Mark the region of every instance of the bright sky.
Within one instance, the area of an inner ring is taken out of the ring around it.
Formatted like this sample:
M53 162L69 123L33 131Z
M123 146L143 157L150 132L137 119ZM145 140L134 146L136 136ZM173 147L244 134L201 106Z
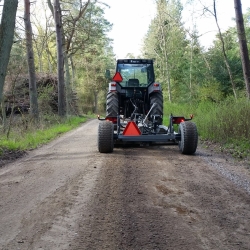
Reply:
M113 47L117 58L124 58L128 53L132 53L137 57L140 53L140 49L142 45L142 40L147 32L150 22L154 18L156 11L154 0L103 0L111 7L106 9L106 18L113 24L113 28L109 35L113 40ZM200 34L205 34L200 37L200 41L203 46L208 47L211 45L217 31L215 20L208 15L204 16L201 16L202 7L197 4L195 5L195 9L193 10L191 5L186 4L187 0L182 0L184 8L183 15L183 21L187 29L192 29L192 22L196 22L196 24ZM235 17L234 0L217 0L217 14L222 31L226 29L230 26L234 26L236 24L231 19ZM241 0L243 13L250 7L250 0ZM212 9L213 0L199 0L202 2L207 2L207 7L210 3L211 11Z

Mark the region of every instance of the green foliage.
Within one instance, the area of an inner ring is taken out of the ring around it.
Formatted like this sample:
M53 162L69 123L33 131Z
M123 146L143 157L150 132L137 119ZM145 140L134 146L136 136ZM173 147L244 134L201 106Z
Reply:
M221 49L221 42L218 38L214 42L214 46L209 49L205 54L210 66L210 72L213 78L219 85L218 91L222 92L222 96L226 97L233 94L232 87L229 76ZM237 36L235 28L229 28L226 32L222 34L225 43L225 47L229 65L232 73L234 82L236 86L237 90L242 90L245 86L243 77L242 72L242 67L239 48L237 41Z
M52 105L51 107L51 102L52 98L51 97L54 93L54 87L49 85L45 86L43 86L38 89L38 94L39 92L38 99L39 111L41 115L49 114L53 114Z
M88 110L97 113L100 109L103 110L103 101L106 102L103 98L103 93L105 96L107 91L109 79L107 79L105 74L107 69L108 70L112 71L111 76L115 68L114 61L114 55L112 49L109 44L109 40L103 39L100 45L94 45L90 46L91 50L90 52L85 54L84 58L80 58L81 64L79 67L77 77L82 80L78 86L78 92L80 103L80 105L84 112Z
M103 106L103 103L100 103L102 92L107 88L108 84L107 80L105 76L106 69L114 69L114 56L113 49L111 45L111 40L106 33L110 30L112 26L104 16L104 10L107 5L103 3L95 1L90 1L85 12L81 12L87 1L83 2L75 0L61 1L63 27L65 42L65 61L69 67L65 67L65 83L67 87L67 93L77 92L78 109L87 113L88 111L95 112L98 108ZM50 10L46 11L47 1L45 4L39 3L40 8L33 11L39 11L39 14L33 15L34 35L34 48L37 71L45 73L56 73L57 69L56 54L56 39L54 29L54 21ZM50 90L46 89L44 94L39 96L39 106L43 114L49 113L49 108L46 102ZM67 100L75 98L67 94Z
M189 35L185 30L184 25L181 21L182 6L180 1L174 0L169 1L163 0L157 2L157 12L156 17L152 21L144 41L143 51L144 57L155 58L155 72L157 81L161 82L163 88L168 94L169 101L189 101L192 99L197 98L198 86L202 84L206 70L206 66L202 54L202 50L199 44L197 31L194 29Z
M212 140L220 142L227 142L231 140L235 140L250 139L250 103L244 98L237 100L237 101L232 98L227 98L226 100L218 104L212 103L206 103L199 106L197 110L198 114L197 122L201 128L201 133L204 138L212 139Z
M196 118L196 105L191 103L187 103L183 104L177 103L164 102L164 113L163 122L167 127L169 124L169 118L171 114L174 116L185 116L183 117L188 118L191 116L189 115L194 115Z
M165 92L167 99L174 102L183 102L211 100L217 102L233 94L232 85L226 65L222 50L222 43L218 35L214 41L213 45L206 51L201 46L198 39L200 35L196 29L195 23L190 31L185 30L181 21L182 7L180 1L174 0L156 0L157 10L156 17L152 20L147 33L144 39L143 52L143 57L154 59L155 65L156 80L161 83ZM237 94L243 90L245 90L245 86L238 42L236 27L229 27L222 35L225 45L225 50ZM250 42L250 9L244 16L246 36ZM190 4L195 4L191 1Z
M193 120L196 124L200 138L204 140L209 140L218 143L223 146L220 147L221 151L226 151L226 150L236 157L243 158L250 152L250 102L243 98L236 100L232 97L228 97L227 99L218 103L209 101L205 101L198 103L188 103L184 104L170 103L165 103L164 108L164 123L167 127L169 124L169 115L171 114L178 116L184 116L188 119L190 114L195 115Z
M207 101L211 101L217 103L221 101L223 96L223 94L220 90L220 83L212 80L209 82L204 82L203 85L198 88L199 98L200 101L202 102Z
M33 149L54 139L59 135L75 128L80 124L86 121L87 117L71 117L63 120L58 117L53 122L53 117L49 117L50 121L48 124L48 118L44 117L44 121L40 121L40 124L35 126L30 126L29 130L26 130L26 127L13 129L9 138L7 139L2 135L0 139L0 148L6 148L9 150L24 150ZM20 133L20 129L24 129L23 133Z

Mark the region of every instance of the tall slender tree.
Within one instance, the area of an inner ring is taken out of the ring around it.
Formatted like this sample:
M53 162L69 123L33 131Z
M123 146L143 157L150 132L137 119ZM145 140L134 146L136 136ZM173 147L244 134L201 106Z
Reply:
M216 6L216 0L213 0L213 10L214 10L213 14L215 19L219 34L219 37L221 41L222 46L222 50L225 63L230 79L232 85L232 89L234 94L234 96L237 100L237 96L235 83L231 69L229 64L228 59L226 52L224 39L222 35L222 34L218 21Z
M57 47L57 64L58 84L58 114L61 116L65 116L65 90L64 71L64 60L63 43L62 38L63 34L62 29L62 14L61 10L60 1L58 0L54 0L54 16L56 29Z
M34 60L33 44L32 37L32 28L30 18L30 1L28 0L24 0L24 7L25 5L24 14L25 31L26 37L26 45L27 57L29 73L29 87L30 107L30 114L33 119L38 120L39 113L38 110L37 90L36 81L35 63Z
M5 0L4 3L3 7L1 23L0 32L0 103L2 103L3 93L3 88L5 80L7 68L9 60L11 48L12 47L14 34L15 24L16 13L18 4L18 0Z
M238 37L240 49L241 58L243 71L246 88L246 90L247 98L250 99L250 63L248 50L247 45L246 35L245 30L243 16L242 11L241 0L234 0L235 13L236 17L236 21Z
M77 31L77 26L79 22L80 19L83 18L89 4L90 4L90 0L88 0L85 2L80 1L76 4L79 8L79 10L75 16L70 10L68 17L67 18L65 17L63 21L62 18L62 12L61 15L61 20L62 26L61 24L62 41L64 60L65 80L64 80L66 88L66 113L70 115L71 89L70 82L69 61L71 55L70 52L75 35ZM54 10L52 3L51 5L51 0L48 0L48 5L53 14L54 18L56 18L55 13L55 8ZM67 5L71 8L73 3L71 2L69 3L65 5ZM65 32L65 26L68 26L69 29ZM77 10L73 8L73 11Z
M181 19L182 6L180 0L156 0L157 11L156 16L152 21L147 34L144 40L143 52L145 57L155 58L156 72L157 79L162 82L164 90L167 90L168 100L173 102L175 97L180 96L180 92L183 88L183 92L187 93L189 89L189 79L184 78L184 70L187 66L187 62L189 59L185 53L185 49L188 43L183 25Z

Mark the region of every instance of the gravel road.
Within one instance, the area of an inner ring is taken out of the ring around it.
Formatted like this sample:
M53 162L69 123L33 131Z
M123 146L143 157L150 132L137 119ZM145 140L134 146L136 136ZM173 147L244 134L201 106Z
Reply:
M110 250L125 249L138 250L165 249L177 250L181 249L194 250L204 249L233 250L250 249L250 171L225 156L218 155L211 151L198 148L197 153L192 156L181 155L176 145L160 145L140 147L123 147L115 148L113 154L100 154L97 149L97 134L98 120L91 120L75 130L64 135L45 146L30 152L24 157L0 168L0 249L7 250L26 249L52 250L75 249L98 250L108 249Z

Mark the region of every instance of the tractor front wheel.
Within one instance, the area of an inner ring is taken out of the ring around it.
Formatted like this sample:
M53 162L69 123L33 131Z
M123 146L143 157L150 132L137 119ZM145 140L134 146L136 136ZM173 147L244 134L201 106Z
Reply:
M100 153L109 153L113 152L114 144L113 135L114 131L114 127L112 122L108 121L104 121L99 123L98 132L98 149Z
M178 142L179 148L182 154L186 154L189 155L194 154L197 148L198 140L198 134L196 124L190 121L184 121L186 122L181 122L179 125L179 134L181 134L181 140Z

